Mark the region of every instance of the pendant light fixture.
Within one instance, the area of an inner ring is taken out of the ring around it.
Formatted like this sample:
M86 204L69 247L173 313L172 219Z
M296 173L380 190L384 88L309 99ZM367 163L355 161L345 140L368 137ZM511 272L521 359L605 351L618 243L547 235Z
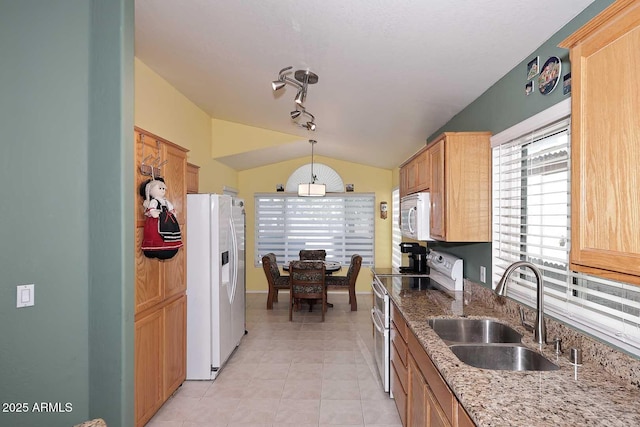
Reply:
M315 140L308 140L312 147L311 164L311 179L309 183L303 183L298 185L298 195L302 197L320 197L325 196L326 192L326 188L325 184L316 184L317 177L314 173L314 145L318 142Z

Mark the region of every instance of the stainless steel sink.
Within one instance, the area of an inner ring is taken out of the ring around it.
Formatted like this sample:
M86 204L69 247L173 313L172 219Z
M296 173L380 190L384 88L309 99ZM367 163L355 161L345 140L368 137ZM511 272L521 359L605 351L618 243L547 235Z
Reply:
M548 371L560 369L559 367L540 354L522 345L506 344L476 345L458 345L454 344L449 347L455 355L463 362L474 367L495 370L522 371Z
M442 339L448 344L459 343L521 343L522 335L512 328L499 322L487 319L445 318L428 319L428 324L438 335Z

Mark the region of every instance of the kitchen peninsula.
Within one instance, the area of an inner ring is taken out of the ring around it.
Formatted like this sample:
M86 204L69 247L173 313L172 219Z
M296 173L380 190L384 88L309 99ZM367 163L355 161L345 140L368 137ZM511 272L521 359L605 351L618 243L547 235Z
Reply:
M427 319L435 317L448 317L491 318L512 326L523 334L522 343L530 349L538 349L532 334L520 326L517 303L499 298L491 290L466 280L461 314L459 302L440 290L427 290L387 289L394 308L406 323L408 335L421 345L437 370L473 422L478 426L593 426L597 425L618 426L640 425L640 408L636 403L640 398L638 383L639 361L589 338L546 317L550 343L554 337L562 338L565 351L557 357L551 344L544 346L541 353L561 368L553 371L510 371L478 369L461 362L427 324ZM583 365L578 367L577 381L574 377L574 366L568 361L569 347L580 347L583 352Z

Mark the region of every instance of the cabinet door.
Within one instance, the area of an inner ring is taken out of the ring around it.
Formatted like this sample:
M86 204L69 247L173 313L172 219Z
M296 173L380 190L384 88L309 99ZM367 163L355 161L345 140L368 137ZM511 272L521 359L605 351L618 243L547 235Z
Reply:
M171 145L165 144L164 149L164 159L168 162L162 167L162 171L167 187L167 192L166 197L173 204L178 221L181 225L185 224L186 218L186 153L181 149Z
M400 196L401 198L407 195L408 195L408 179L407 168L406 166L402 166L399 171L399 190Z
M162 261L164 271L163 290L165 299L169 298L175 295L186 292L186 241L183 240L184 246L180 248L175 256L167 260ZM181 226L182 237L186 236L186 226Z
M638 78L640 67L640 3L636 1L617 1L560 45L571 48L572 87L572 240L570 260L572 269L640 285L640 194L637 187L640 182L640 169L637 162L640 157L640 131L638 127L638 118L640 114L640 84Z
M199 189L199 167L196 165L187 162L186 177L186 185L187 193L190 194L198 193Z
M390 386L401 421L402 425L406 427L407 425L407 392L403 389L401 381L399 377L402 374L398 374L396 367L399 365L392 363L391 370L391 382ZM405 370L404 375L407 375Z
M136 425L141 426L145 424L159 408L164 400L162 375L163 361L163 311L159 310L135 322L135 413Z
M409 355L409 360L408 369L409 379L407 407L407 411L408 425L412 427L424 427L428 425L429 415L429 411L426 393L427 385L413 357Z
M430 233L431 237L439 240L446 240L446 220L445 216L446 212L445 195L445 140L442 139L431 146L428 151L431 181L430 188L430 201L431 205L430 218Z
M164 399L168 399L173 392L182 384L186 377L186 294L181 297L164 308L164 318L165 322L164 337Z
M442 410L435 397L432 393L431 389L427 387L425 391L425 398L427 403L428 409L428 420L425 426L434 427L451 427L451 424Z
M429 190L431 182L430 167L430 160L429 155L426 149L415 159L416 167L416 191L425 191Z
M163 287L164 285L162 264L157 258L147 258L143 253L141 249L141 245L143 238L143 227L137 227L135 233L135 247L134 251L135 265L135 314L160 303L164 298L164 292Z

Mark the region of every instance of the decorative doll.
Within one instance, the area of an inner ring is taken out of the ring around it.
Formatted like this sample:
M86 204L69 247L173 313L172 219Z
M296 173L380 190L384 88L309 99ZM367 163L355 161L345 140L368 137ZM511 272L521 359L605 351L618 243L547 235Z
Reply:
M150 258L169 259L173 257L182 245L180 228L177 220L175 216L175 211L173 205L165 198L166 192L166 186L162 178L155 178L147 181L140 186L140 193L144 200L143 205L145 209L145 214L147 217L145 223L141 248L145 256Z

